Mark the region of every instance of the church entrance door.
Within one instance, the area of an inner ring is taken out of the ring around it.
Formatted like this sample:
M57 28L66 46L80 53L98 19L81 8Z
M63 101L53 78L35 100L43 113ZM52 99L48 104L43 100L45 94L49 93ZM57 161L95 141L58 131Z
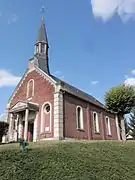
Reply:
M31 120L28 124L28 141L31 142L33 141L33 137L34 127L34 122L32 121Z

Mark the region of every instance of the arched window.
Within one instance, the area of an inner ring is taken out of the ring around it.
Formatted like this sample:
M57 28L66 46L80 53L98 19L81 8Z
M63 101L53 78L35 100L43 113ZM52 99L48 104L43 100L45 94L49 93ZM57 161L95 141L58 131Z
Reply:
M110 121L109 117L106 116L105 120L106 118L106 129L107 135L111 135L111 130Z
M32 98L34 95L34 80L32 79L28 81L27 86L27 99Z
M50 104L47 103L46 105L45 103L44 112L45 113L47 114L50 113Z
M39 44L37 44L36 47L36 53L39 53Z
M95 112L93 112L93 121L94 131L95 133L99 133L99 125L98 114Z
M84 129L83 118L83 112L82 107L78 106L77 105L76 111L76 115L77 125L77 129Z
M15 131L16 127L16 123L14 119L13 124L13 128Z
M41 53L44 53L45 51L45 44L41 44Z
M51 132L51 127L52 121L51 123L52 119L52 108L51 103L47 102L46 102L42 105L41 118L41 133L47 132Z

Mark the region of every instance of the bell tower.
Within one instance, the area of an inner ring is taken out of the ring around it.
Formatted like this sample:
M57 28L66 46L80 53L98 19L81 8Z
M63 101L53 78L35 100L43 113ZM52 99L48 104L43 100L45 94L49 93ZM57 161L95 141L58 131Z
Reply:
M48 50L49 48L47 34L46 29L44 21L44 18L42 14L42 19L41 24L39 29L37 38L34 46L34 50L35 64L42 70L49 75L50 75L48 60Z
M34 55L38 55L42 54L43 56L43 54L47 56L48 56L48 42L46 30L44 22L44 17L42 17L42 20L40 28L38 34L35 44L35 48Z

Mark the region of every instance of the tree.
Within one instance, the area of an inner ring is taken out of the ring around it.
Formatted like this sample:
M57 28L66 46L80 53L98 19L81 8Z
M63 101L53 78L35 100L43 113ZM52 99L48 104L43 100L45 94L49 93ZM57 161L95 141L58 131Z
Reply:
M133 138L135 141L135 110L133 111L132 112L130 115L128 126L129 130L129 133Z
M2 141L2 137L7 134L8 129L9 125L8 123L1 121L0 122L0 143Z
M112 88L107 92L105 94L105 104L108 109L113 111L117 113L118 115L118 119L121 132L120 134L122 140L123 127L122 123L124 118L124 115L130 113L133 108L135 105L135 90L133 86L128 86L121 84L117 86Z
M125 125L125 129L126 137L128 135L130 130L129 125L129 124L126 119L124 119Z

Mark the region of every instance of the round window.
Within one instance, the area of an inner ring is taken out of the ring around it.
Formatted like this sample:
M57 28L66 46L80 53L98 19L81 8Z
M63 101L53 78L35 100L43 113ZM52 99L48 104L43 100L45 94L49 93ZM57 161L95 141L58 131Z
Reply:
M44 111L45 109L45 113L49 113L50 111L50 105L48 104L46 104L45 107Z

